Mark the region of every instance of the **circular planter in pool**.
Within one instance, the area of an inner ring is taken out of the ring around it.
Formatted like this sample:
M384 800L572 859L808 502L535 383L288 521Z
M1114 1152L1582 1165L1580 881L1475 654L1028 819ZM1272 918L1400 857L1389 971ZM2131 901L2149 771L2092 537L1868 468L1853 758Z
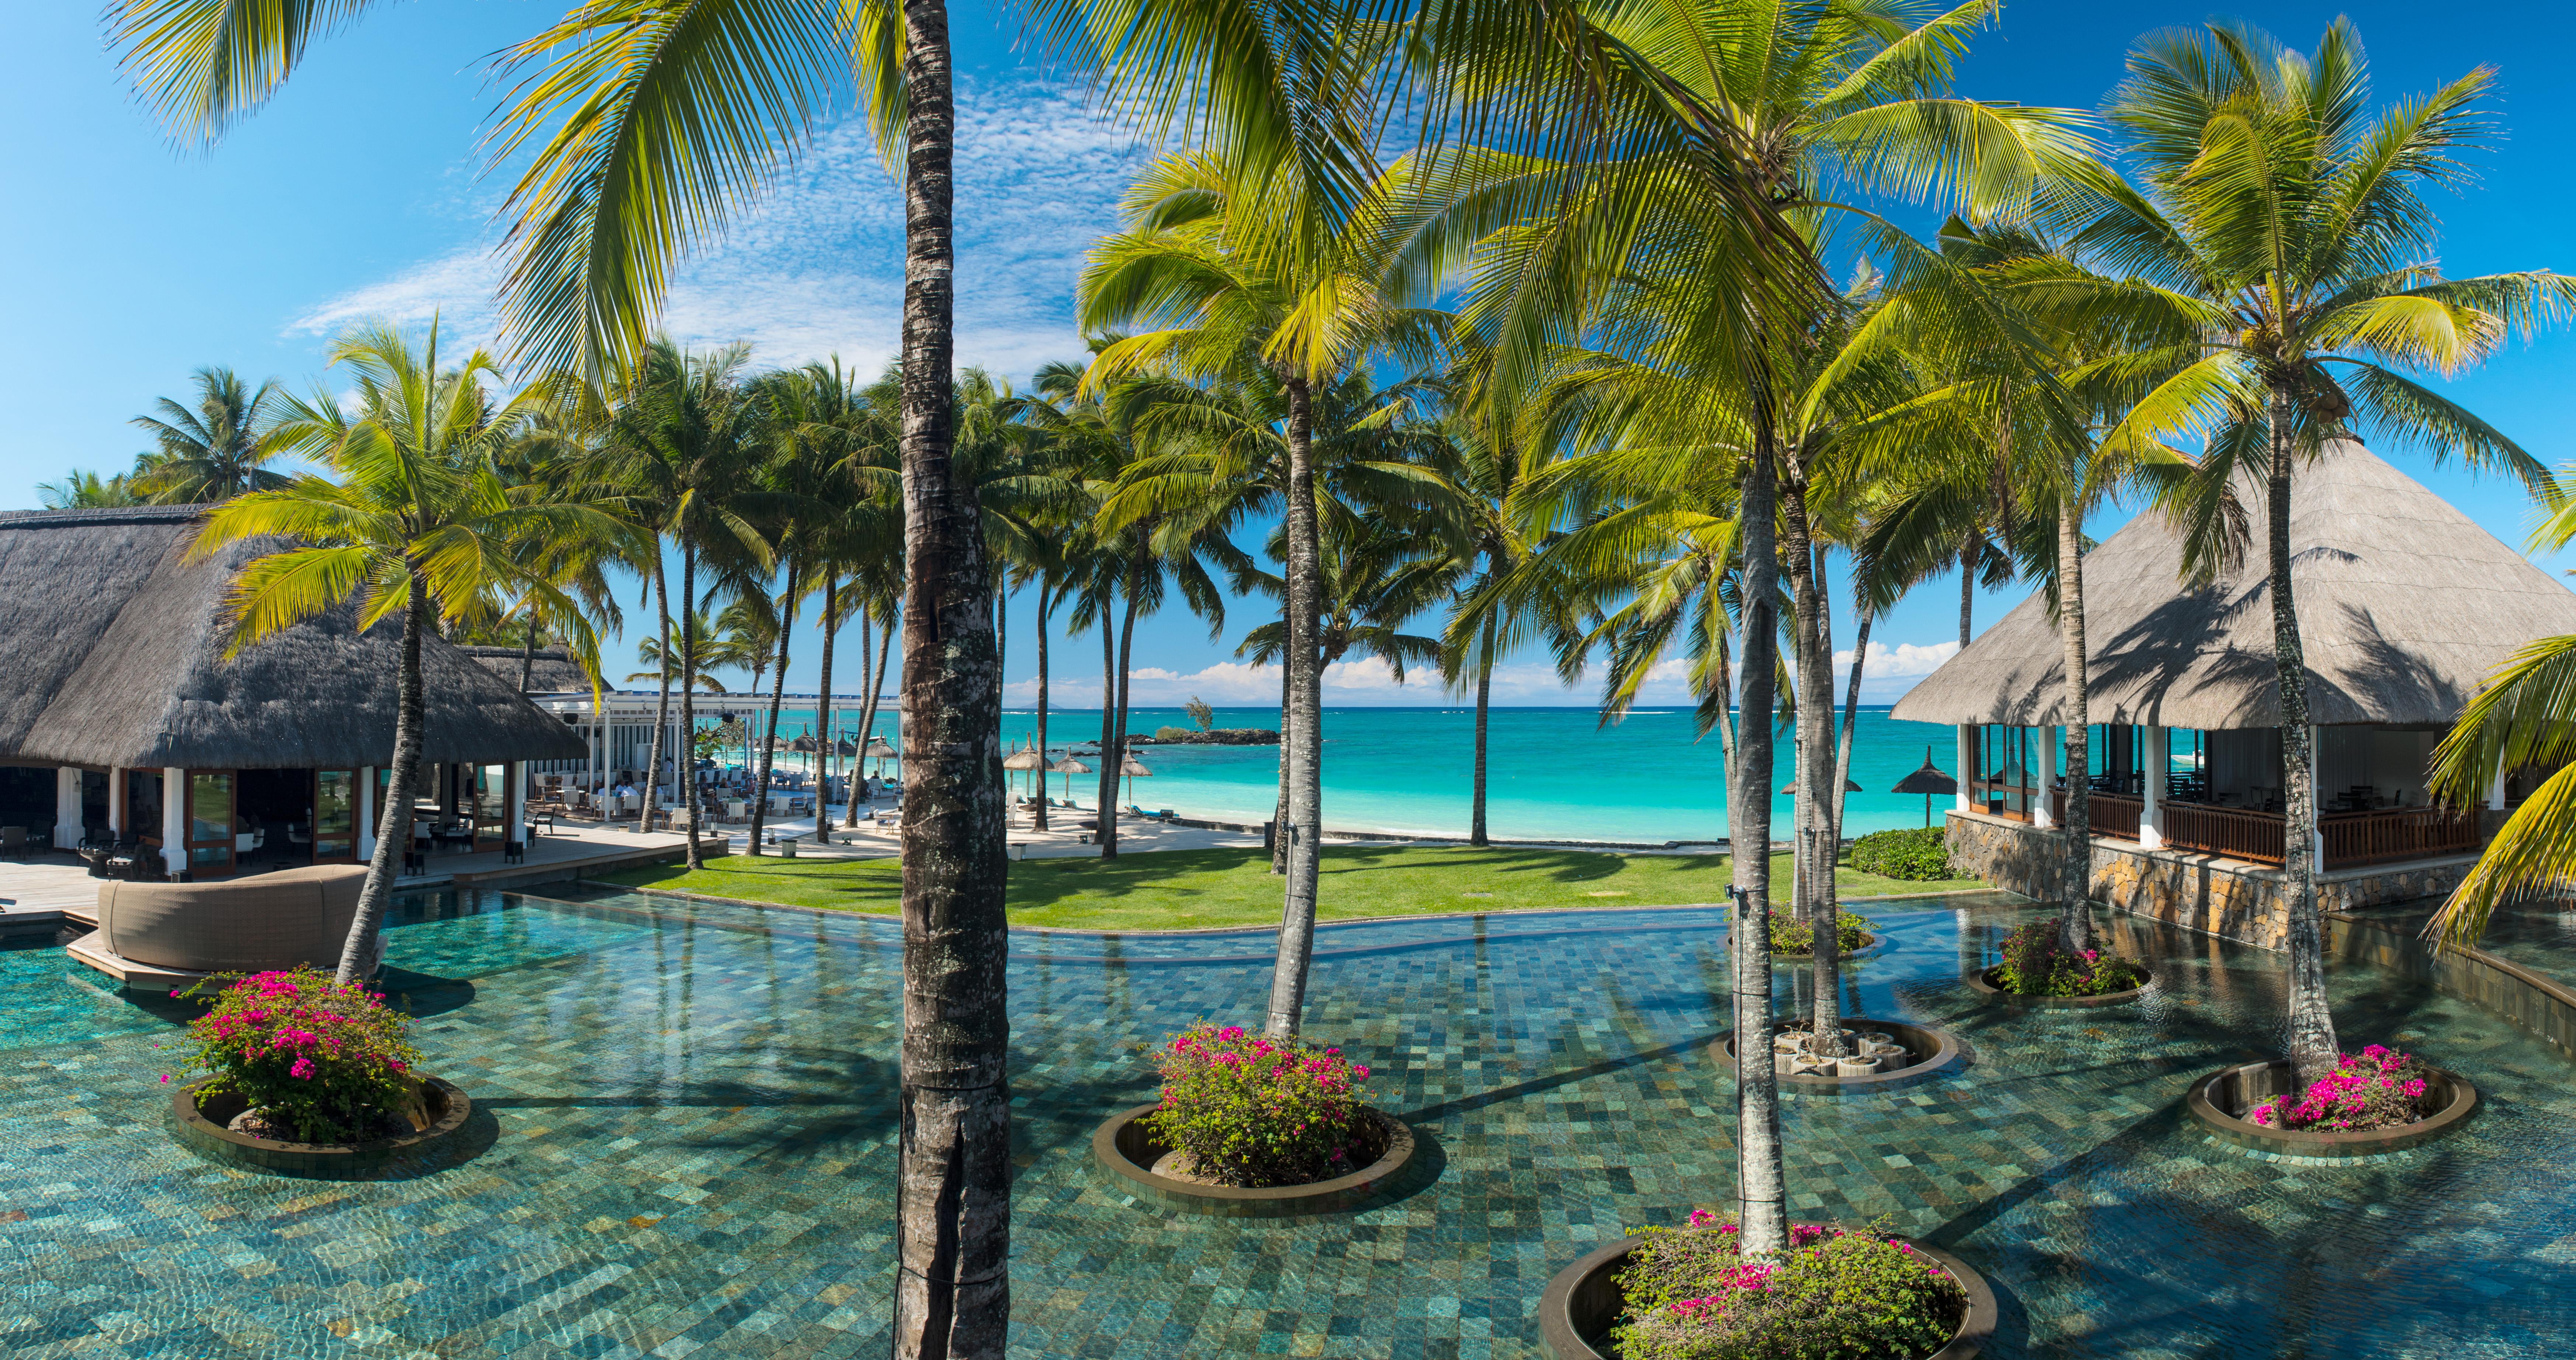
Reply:
M1942 1030L1900 1022L1845 1016L1845 1027L1884 1035L1906 1049L1910 1062L1900 1068L1846 1077L1805 1074L1778 1076L1781 1090L1803 1094L1862 1094L1900 1089L1929 1081L1968 1065L1969 1051L1954 1037ZM1731 1075L1735 1069L1735 1045L1731 1031L1710 1045L1709 1052Z
M1546 1352L1557 1360L1613 1360L1607 1339L1623 1307L1615 1276L1639 1242L1638 1238L1607 1243L1552 1277L1538 1305L1541 1336ZM1949 1344L1919 1360L1971 1360L1995 1329L1999 1315L1994 1295L1981 1276L1954 1255L1912 1240L1899 1238L1952 1273L1967 1293L1967 1306Z
M2362 1157L2419 1146L2457 1131L2475 1114L2479 1101L2477 1089L2467 1078L2434 1068L2426 1078L2428 1092L2439 1100L2435 1111L2413 1124L2368 1131L2316 1131L2276 1129L2258 1125L2243 1117L2256 1103L2298 1090L2294 1064L2284 1061L2232 1066L2194 1081L2185 1101L2188 1117L2224 1142L2265 1152L2310 1157Z
M1865 935L1863 944L1856 949L1842 951L1839 956L1841 961L1848 962L1882 953L1887 946L1886 936ZM1812 962L1812 949L1793 951L1772 950L1771 957L1775 962L1789 963Z
M1987 999L2014 1006L2047 1009L2079 1009L2123 1004L2139 999L2154 982L2153 976L2136 988L2092 996L2071 997L2017 994L2006 990L1995 983L1993 976L2000 966L1983 969L1969 975L1967 979L1971 987Z
M1359 1206L1378 1196L1415 1159L1417 1135L1404 1122L1372 1109L1382 1129L1385 1149L1373 1163L1352 1174L1303 1185L1268 1187L1233 1187L1198 1183L1157 1174L1150 1168L1172 1149L1155 1138L1142 1120L1159 1106L1148 1103L1125 1111L1100 1124L1091 1140L1094 1159L1133 1193L1193 1212L1240 1217L1279 1217L1337 1212Z
M276 1173L331 1179L362 1178L391 1163L445 1154L462 1145L460 1135L472 1113L472 1101L459 1087L439 1077L421 1077L428 1126L412 1132L343 1145L278 1141L235 1132L225 1127L247 1107L243 1097L229 1093L209 1095L201 1103L194 1085L172 1091L171 1107L181 1141L208 1158Z

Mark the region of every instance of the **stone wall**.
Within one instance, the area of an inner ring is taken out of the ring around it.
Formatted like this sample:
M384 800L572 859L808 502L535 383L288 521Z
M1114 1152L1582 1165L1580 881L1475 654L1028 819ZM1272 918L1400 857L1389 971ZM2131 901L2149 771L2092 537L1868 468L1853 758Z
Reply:
M2096 838L2091 843L2090 896L2108 906L2200 932L2271 949L2286 948L2287 919L2281 896L2282 872L2216 856L2172 849L2147 850L2127 842ZM1951 811L1945 836L1954 870L2004 889L2045 901L2063 898L2059 867L2064 844L2061 833L1985 814ZM2330 913L2448 893L2475 862L2472 856L2321 874L2317 881L2318 907Z

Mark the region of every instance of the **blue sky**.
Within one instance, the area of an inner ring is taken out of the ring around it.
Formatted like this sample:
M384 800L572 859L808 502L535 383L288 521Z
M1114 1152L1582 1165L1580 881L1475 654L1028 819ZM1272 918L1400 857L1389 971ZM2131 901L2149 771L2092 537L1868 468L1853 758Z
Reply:
M504 187L480 174L479 136L501 91L487 79L486 56L561 12L551 0L421 0L382 9L317 49L279 98L210 152L175 147L126 91L90 5L26 5L14 32L19 76L0 87L0 118L15 133L0 160L0 239L11 281L0 301L0 396L14 416L0 442L0 509L35 505L34 485L74 468L121 469L143 443L126 421L210 362L304 386L320 376L330 335L353 320L378 316L489 333L491 213ZM1977 40L1961 84L1975 96L2091 109L2118 80L2126 47L2143 32L2230 13L2303 47L2339 12L2359 23L2382 101L2424 92L2482 63L2500 67L2499 138L2475 159L2483 184L2445 201L2443 264L2453 274L2536 267L2576 270L2566 149L2576 125L2576 76L2551 59L2571 29L2563 6L2273 3L2231 7L2027 0ZM1032 63L992 8L960 8L959 358L1017 378L1048 358L1078 356L1069 298L1084 246L1110 224L1120 183L1141 154L1127 136L1086 116L1081 94ZM893 354L900 285L900 201L855 123L836 123L722 245L683 268L666 324L689 343L751 340L758 361L780 365L833 354L870 369ZM1232 661L1233 642L1270 607L1247 601L1213 644L1203 623L1178 615L1138 625L1139 702L1275 703L1276 676ZM2562 394L2576 339L2564 331L2507 352L2449 389L2553 465L2576 459ZM1942 656L1955 637L1956 582L1931 584L1879 625L1872 698L1889 699ZM2382 451L2511 543L2528 532L2530 509L2516 487L2430 467L2418 452ZM1400 689L1364 664L1331 677L1330 703L1441 703L1421 680ZM1584 704L1592 689L1563 690L1541 657L1506 666L1498 701ZM1058 701L1078 705L1097 696L1096 640L1055 648ZM1010 672L1023 699L1034 669L1026 603L1013 612ZM790 684L813 683L815 646L800 639ZM2017 593L1979 604L1981 624L2007 608ZM2112 511L2091 527L2105 535L2125 517Z

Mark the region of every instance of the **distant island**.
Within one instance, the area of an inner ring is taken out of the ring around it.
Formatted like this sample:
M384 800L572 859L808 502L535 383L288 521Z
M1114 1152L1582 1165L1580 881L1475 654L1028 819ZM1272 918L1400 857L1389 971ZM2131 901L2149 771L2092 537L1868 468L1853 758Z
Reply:
M1166 726L1157 728L1152 737L1129 736L1130 745L1159 744L1187 744L1241 746L1276 745L1281 741L1279 731L1269 729L1224 729L1202 730Z

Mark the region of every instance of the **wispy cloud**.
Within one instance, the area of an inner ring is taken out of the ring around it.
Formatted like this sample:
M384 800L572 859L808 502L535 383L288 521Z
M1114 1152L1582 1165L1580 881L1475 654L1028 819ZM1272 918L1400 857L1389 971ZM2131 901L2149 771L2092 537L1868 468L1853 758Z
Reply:
M1079 91L1055 82L1019 79L961 90L956 176L958 362L1020 376L1048 359L1079 355L1071 297L1085 248L1114 223L1117 196L1144 153L1129 135L1090 113ZM890 360L898 350L903 266L902 198L864 126L853 118L828 131L737 220L718 245L687 262L676 275L666 302L663 327L686 345L749 341L762 365L791 365L836 354L865 372ZM492 296L502 272L488 229L446 253L311 306L289 325L292 332L325 334L376 316L417 325L437 313L460 340L489 342L498 331Z

